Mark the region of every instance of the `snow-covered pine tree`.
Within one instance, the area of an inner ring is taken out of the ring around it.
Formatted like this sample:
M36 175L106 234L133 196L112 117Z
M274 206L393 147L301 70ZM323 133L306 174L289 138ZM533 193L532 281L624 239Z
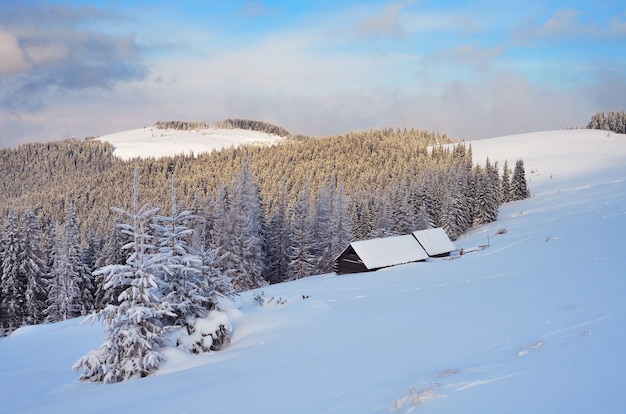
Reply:
M441 220L441 226L451 239L455 240L469 228L471 224L470 218L468 212L468 203L466 183L464 176L464 170L459 170L455 173L453 172L449 173L447 188L447 194L443 201Z
M231 280L222 273L220 268L217 264L219 253L219 248L211 249L210 236L206 230L207 226L203 224L196 223L195 231L192 236L191 252L199 259L197 263L198 267L198 275L199 285L203 292L206 307L209 311L220 309L220 297L232 297L236 295ZM202 217L198 217L198 221L203 222L206 220Z
M428 220L429 228L436 227L440 227L440 219L442 200L444 195L442 195L443 187L440 183L440 178L435 169L429 169L424 174L422 178L423 181L421 186L422 192L421 196L422 200L422 204L425 208L426 213Z
M249 290L263 286L267 283L263 280L265 262L263 250L262 229L262 217L261 200L258 188L249 169L247 160L245 160L239 173L235 177L232 184L230 208L227 215L231 230L228 244L222 247L239 260L236 272L232 277L233 285L239 291Z
M162 274L161 278L164 283L161 293L163 300L167 302L176 316L167 319L167 325L178 326L191 326L197 318L206 316L207 301L204 296L205 292L199 286L200 261L198 257L191 253L190 241L193 231L190 225L195 218L189 210L178 211L175 187L175 174L171 175L172 182L171 187L172 195L170 216L156 215L152 225L155 230L158 248L157 259Z
M487 159L485 169L488 175L488 177L491 182L492 188L494 189L496 198L499 205L502 198L502 186L498 169L498 163L497 161L492 165L488 157Z
M497 192L491 179L490 174L485 168L481 168L477 166L474 173L476 186L473 196L474 208L474 220L476 224L483 224L492 222L496 220L498 216L499 199Z
M332 230L331 235L333 242L329 252L330 256L329 258L334 262L334 260L353 239L352 231L348 209L344 185L339 183L333 194L332 212L330 225Z
M500 199L501 204L508 203L511 199L512 188L510 171L508 166L508 162L509 161L505 160L501 181L501 201Z
M217 190L209 207L210 215L209 226L211 235L210 240L209 250L217 250L218 252L215 262L215 264L223 275L233 281L237 275L242 264L242 259L231 251L233 225L230 219L231 214L231 197L229 188L222 183Z
M417 212L415 215L415 221L414 226L415 230L424 230L429 228L428 217L427 213L426 212L426 208L424 204L422 204L417 208Z
M153 255L154 248L150 226L152 219L158 210L146 204L139 207L137 192L137 170L135 170L133 184L134 193L133 210L130 212L115 208L127 221L120 224L122 232L130 237L131 241L123 247L130 253L125 263L109 265L97 270L95 274L105 274L105 289L122 289L119 299L119 305L109 304L102 310L92 315L90 319L102 319L108 337L98 350L92 351L78 360L73 367L73 371L84 370L80 379L95 382L113 383L136 377L145 377L157 369L164 359L158 348L165 343L164 331L162 321L164 317L174 315L161 299L159 291L162 284L158 277L159 265L158 256Z
M512 200L521 200L530 197L530 192L529 192L525 176L525 172L523 160L519 159L516 163L513 173L511 186L512 188Z
M41 247L43 234L38 222L37 217L31 209L27 209L24 213L20 236L21 240L21 251L19 252L20 272L23 276L25 280L24 305L24 321L27 325L31 325L39 323L43 321L45 305L46 291L45 287L46 269L46 265Z
M331 224L331 220L333 212L333 201L334 183L328 183L319 189L314 205L312 222L312 226L314 242L313 254L316 258L315 268L312 274L324 274L332 271L333 259L331 251L333 242Z
M51 253L51 264L50 271L47 282L48 286L48 297L46 301L47 307L45 310L46 320L49 322L55 322L72 318L80 314L79 308L80 288L78 284L78 279L71 269L72 269L68 255L68 251L59 231L59 227L55 222L53 227L49 230L53 245Z
M289 252L290 261L287 272L287 280L294 280L313 275L315 270L316 259L313 253L315 245L312 222L313 216L311 201L310 182L307 180L306 184L299 194L291 215L291 224L290 228L291 244Z
M103 247L95 261L94 268L97 269L114 264L125 264L128 254L122 247L130 241L128 236L123 233L118 221L112 228L110 235L106 240ZM115 289L105 289L104 284L105 274L99 273L94 276L95 293L94 296L94 307L97 311L105 308L107 304L119 305L118 296L122 292L121 288Z
M271 284L285 281L289 262L289 248L290 244L288 210L287 194L285 180L283 179L282 191L278 202L274 210L269 219L269 224L267 228L266 250L268 258L265 280Z
M98 259L100 251L103 249L105 243L103 235L97 236L93 229L90 229L87 233L84 244L82 256L83 262L90 275L96 268L96 262ZM94 297L95 295L95 280L92 284L94 285Z
M62 233L61 242L64 249L64 256L67 261L67 277L77 280L75 282L79 289L79 296L75 298L77 314L72 316L84 315L94 310L94 301L93 297L94 291L93 279L90 271L84 262L83 251L80 233L80 228L75 210L73 204L69 204L62 228Z
M205 225L196 225L192 240L191 252L197 259L197 284L202 296L204 308L202 314L207 318L197 319L195 324L187 326L183 335L177 338L177 346L182 347L194 353L206 352L220 349L228 343L232 332L232 328L226 315L221 312L220 303L220 297L231 297L236 295L229 278L224 276L216 264L218 256L219 249L210 249ZM201 222L204 218L198 217Z
M410 204L410 195L406 183L399 182L392 188L391 199L388 208L391 230L394 235L402 235L411 233L414 229L413 226L415 219L413 215L413 209Z
M23 274L20 271L20 254L21 246L18 227L18 221L14 211L11 209L4 223L0 237L0 262L2 266L0 270L0 289L2 293L2 301L0 304L2 318L0 327L4 333L10 333L24 324L25 318L24 308L25 300L26 281Z
M392 236L394 235L392 228L391 220L389 216L388 210L386 205L383 205L380 212L377 223L375 228L369 236L369 238L380 238Z

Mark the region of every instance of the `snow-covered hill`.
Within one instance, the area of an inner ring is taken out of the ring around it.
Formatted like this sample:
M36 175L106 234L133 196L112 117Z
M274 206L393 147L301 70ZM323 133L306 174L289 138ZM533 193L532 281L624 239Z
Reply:
M180 154L197 154L230 147L236 147L247 144L270 144L282 141L282 137L261 132L241 129L220 129L212 128L197 130L189 130L161 129L153 127L142 128L105 135L97 139L108 142L114 147L114 155L126 160L138 157L144 158L153 157L157 158L164 156Z
M230 346L222 351L198 356L185 355L173 349L166 350L168 360L155 376L109 385L82 383L69 367L82 355L99 346L104 337L100 326L80 325L80 320L19 329L11 337L0 339L0 405L2 413L136 413L390 413L622 413L626 407L624 386L626 338L626 255L624 248L626 221L626 136L597 131L580 130L545 132L476 141L471 144L475 160L482 163L487 156L501 165L506 157L510 164L523 157L533 198L502 206L499 221L472 230L454 243L467 251L489 242L491 246L450 260L436 259L365 274L317 276L264 288L265 306L259 306L252 291L241 294L228 308L235 332Z

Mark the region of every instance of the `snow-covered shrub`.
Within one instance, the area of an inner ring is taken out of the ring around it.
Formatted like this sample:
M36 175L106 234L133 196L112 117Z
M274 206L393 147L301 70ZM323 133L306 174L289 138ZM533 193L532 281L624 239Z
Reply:
M179 348L195 354L219 350L228 345L232 332L232 327L226 313L214 310L209 312L207 318L199 318L186 326L178 329L172 333L171 338L172 342Z
M254 300L258 303L259 306L264 306L267 304L274 303L278 305L283 305L287 303L287 299L286 299L279 297L278 298L274 297L266 298L265 293L264 291L256 291L253 296Z

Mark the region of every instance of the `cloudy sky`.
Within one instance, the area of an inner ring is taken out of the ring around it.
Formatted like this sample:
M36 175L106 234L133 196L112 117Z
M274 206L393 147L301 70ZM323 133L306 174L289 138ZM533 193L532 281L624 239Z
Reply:
M214 120L228 118L250 118L279 124L292 132L318 136L376 127L412 127L443 132L455 137L474 138L584 125L594 112L626 108L626 3L620 0L568 1L521 0L501 1L419 0L415 1L331 0L216 1L94 0L45 1L3 0L0 4L0 147L16 147L19 143L101 135L150 125L159 120Z

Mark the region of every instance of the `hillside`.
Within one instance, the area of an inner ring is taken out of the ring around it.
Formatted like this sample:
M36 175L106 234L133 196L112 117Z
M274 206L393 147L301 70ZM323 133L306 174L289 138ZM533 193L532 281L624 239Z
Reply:
M590 130L533 133L471 142L475 160L525 159L532 198L501 206L498 221L472 229L454 243L469 252L489 241L490 247L450 260L432 260L371 273L340 276L320 275L264 288L265 306L259 306L259 291L244 292L226 307L235 332L230 346L222 351L196 357L167 349L168 360L156 375L112 385L82 384L70 368L77 359L103 342L101 326L80 325L80 320L23 328L0 340L0 399L3 413L93 412L282 413L378 413L391 412L450 413L622 412L626 404L622 381L626 365L623 354L626 344L626 306L624 301L626 256L622 250L626 220L626 136Z
M154 127L146 127L138 129L109 134L96 138L100 141L110 143L113 147L114 155L124 160L135 158L158 158L168 156L196 154L251 144L268 145L284 141L282 137L257 131L237 129L224 129L210 128L195 130L162 129Z
M69 205L73 204L83 229L91 229L98 235L108 235L114 218L110 206L128 208L131 200L133 168L140 170L140 198L166 210L171 206L170 183L172 174L176 174L181 205L205 208L223 185L228 185L247 162L258 186L267 213L272 211L283 191L287 191L288 201L293 202L307 181L314 194L322 187L332 182L339 182L358 199L361 193L370 198L373 187L379 193L389 189L409 175L414 178L416 170L423 171L429 159L426 149L428 145L450 142L445 135L419 130L372 130L316 139L286 139L260 132L240 129L209 129L190 131L149 127L122 132L84 141L72 140L24 145L17 149L0 149L0 191L4 196L0 203L0 216L6 217L11 208L20 211L31 207L44 222L51 219L61 222ZM445 163L447 158L429 160L436 164Z

